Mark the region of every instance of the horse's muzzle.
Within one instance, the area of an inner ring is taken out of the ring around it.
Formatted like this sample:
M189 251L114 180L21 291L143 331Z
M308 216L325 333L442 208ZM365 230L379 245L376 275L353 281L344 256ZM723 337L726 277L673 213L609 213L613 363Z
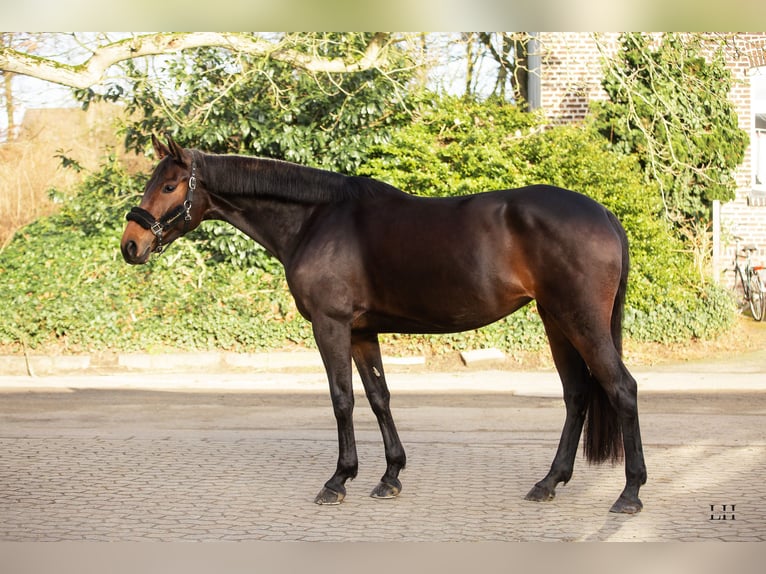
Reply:
M136 242L133 240L128 239L123 241L121 245L121 251L124 259L128 264L137 265L146 263L151 253L151 245L141 250Z

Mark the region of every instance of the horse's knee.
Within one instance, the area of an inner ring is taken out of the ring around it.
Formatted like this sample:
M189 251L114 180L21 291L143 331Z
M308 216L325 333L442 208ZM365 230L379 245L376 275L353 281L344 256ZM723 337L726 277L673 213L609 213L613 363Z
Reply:
M390 393L386 388L385 390L381 390L368 394L368 398L371 409L378 416L386 415L390 409Z
M339 394L332 397L333 408L336 420L344 422L351 420L354 406L354 400L353 395Z

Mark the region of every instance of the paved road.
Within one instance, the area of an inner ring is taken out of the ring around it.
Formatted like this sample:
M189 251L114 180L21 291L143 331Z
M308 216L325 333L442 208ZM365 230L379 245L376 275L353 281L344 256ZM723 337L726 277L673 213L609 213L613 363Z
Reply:
M360 476L348 485L347 501L336 507L319 507L312 499L334 468L337 450L335 426L326 392L300 385L288 394L265 390L145 390L127 387L122 383L87 389L89 382L69 379L51 389L7 388L0 392L0 541L241 541L245 540L338 541L638 541L766 540L766 392L758 390L725 393L705 391L643 392L640 405L649 480L641 493L646 509L636 517L609 514L608 509L624 485L622 466L590 466L579 459L570 485L559 487L556 500L542 505L523 501L524 494L546 472L555 451L564 414L561 398L527 396L490 390L468 393L459 384L447 391L400 390L394 394L393 409L408 455L408 468L402 473L403 491L397 500L381 501L367 497L384 469L382 445L375 421L360 393L355 414L360 461ZM450 376L478 378L476 372Z

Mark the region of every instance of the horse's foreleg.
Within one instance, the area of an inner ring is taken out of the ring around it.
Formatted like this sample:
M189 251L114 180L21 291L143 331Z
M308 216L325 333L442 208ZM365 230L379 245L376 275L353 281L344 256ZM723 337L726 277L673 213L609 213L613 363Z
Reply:
M525 498L530 501L541 502L549 501L554 499L556 486L560 483L566 484L572 478L574 463L585 418L588 397L587 392L581 389L568 390L565 388L566 417L557 451L548 474L529 491Z
M380 427L383 439L387 464L386 471L378 485L373 489L371 496L375 498L392 498L398 495L402 487L398 477L400 470L404 468L406 463L406 457L396 429L390 409L390 394L385 380L377 334L371 333L360 334L355 332L352 336L352 355L363 383L368 400Z
M354 401L352 385L350 349L350 329L347 324L328 318L315 318L312 323L314 334L328 377L332 402L338 430L339 454L336 471L326 483L314 500L318 504L340 504L347 493L344 485L347 479L356 477L358 466L358 460L353 425L353 413Z

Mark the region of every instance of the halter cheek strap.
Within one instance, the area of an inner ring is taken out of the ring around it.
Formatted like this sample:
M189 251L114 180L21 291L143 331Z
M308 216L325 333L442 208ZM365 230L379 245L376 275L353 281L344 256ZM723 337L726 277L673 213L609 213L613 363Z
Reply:
M163 236L166 231L178 225L182 214L184 223L183 233L187 233L191 216L190 211L192 206L193 194L197 184L196 173L196 166L193 161L191 174L189 178L186 197L184 203L170 210L162 217L158 220L148 211L140 207L133 207L126 216L126 220L136 222L143 228L151 231L157 239L157 245L153 251L160 254L164 248L162 242Z

